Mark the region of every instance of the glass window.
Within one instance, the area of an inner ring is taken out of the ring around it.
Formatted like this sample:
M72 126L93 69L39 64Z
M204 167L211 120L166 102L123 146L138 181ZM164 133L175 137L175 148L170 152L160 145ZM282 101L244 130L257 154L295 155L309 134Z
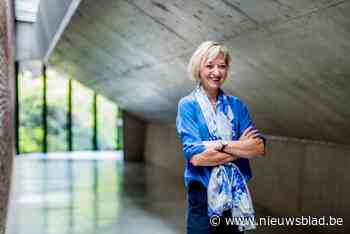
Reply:
M40 75L34 75L31 71L27 70L22 70L18 75L18 88L19 110L19 149L20 153L42 152L43 146L43 136L42 117L43 95L43 77Z
M122 113L123 113L121 109L119 107L117 110L117 117L118 115L117 122L117 150L122 150L123 148L123 121L122 117L123 119Z
M19 153L43 152L44 129L43 128L43 77L41 74L41 66L29 64L20 66L20 71L17 78L18 82L19 122ZM48 152L68 151L68 135L69 131L68 127L68 86L69 80L51 68L47 68L47 139L48 143L47 148ZM73 150L77 151L93 149L93 133L94 135L93 102L94 92L88 88L76 81L72 81L72 136ZM103 150L121 150L123 147L122 114L116 103L102 96L97 96L97 141L98 149Z
M74 81L72 84L72 116L73 127L72 125L73 143L73 150L77 151L78 150L89 150L93 149L93 141L92 143L93 135L93 118L92 111L93 105L92 107L93 101L93 92L78 82Z
M48 136L48 152L62 151L66 151L68 147L67 144L67 136L68 132L67 128L68 96L68 79L64 78L51 69L47 69L47 106Z
M117 108L116 104L112 102L106 98L102 96L98 96L97 100L98 120L98 148L101 150L112 150L116 149L117 143Z

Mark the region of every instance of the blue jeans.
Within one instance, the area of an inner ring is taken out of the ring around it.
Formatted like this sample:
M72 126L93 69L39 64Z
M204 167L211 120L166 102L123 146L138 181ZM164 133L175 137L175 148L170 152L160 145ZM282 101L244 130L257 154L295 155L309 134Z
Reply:
M188 202L187 217L187 234L208 234L237 233L241 234L244 232L239 232L236 225L227 225L224 221L225 218L230 217L230 211L225 211L222 217L220 217L221 222L219 226L214 226L210 225L208 214L207 199L207 189L199 182L195 181L191 181L187 189L187 198Z

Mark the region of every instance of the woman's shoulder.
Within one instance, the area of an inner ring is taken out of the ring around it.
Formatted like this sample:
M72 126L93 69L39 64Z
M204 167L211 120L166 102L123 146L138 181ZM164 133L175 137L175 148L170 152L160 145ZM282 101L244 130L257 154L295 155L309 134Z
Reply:
M241 105L243 104L244 106L244 103L242 99L236 96L232 95L228 95L227 97L228 97L230 103L234 105Z
M246 103L240 98L236 96L230 96L232 95L228 96L227 96L229 100L230 104L232 108L238 111L238 113L244 113L249 110L248 109Z
M193 107L196 103L196 101L193 95L189 94L189 95L183 97L179 100L178 105L180 107L188 107L192 106Z

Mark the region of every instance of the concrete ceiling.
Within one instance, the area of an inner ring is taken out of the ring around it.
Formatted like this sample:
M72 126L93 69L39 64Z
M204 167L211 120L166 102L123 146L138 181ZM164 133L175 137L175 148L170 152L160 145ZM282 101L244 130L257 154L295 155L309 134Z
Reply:
M101 1L83 0L57 45L50 59L50 63L96 91L115 100L125 109L146 119L174 123L178 99L190 92L194 85L186 76L186 66L191 54L203 40L215 40L226 43L233 55L231 79L226 81L224 88L226 93L238 96L247 103L258 127L267 134L330 141L350 144L350 1L322 0L200 0L141 0L107 0Z

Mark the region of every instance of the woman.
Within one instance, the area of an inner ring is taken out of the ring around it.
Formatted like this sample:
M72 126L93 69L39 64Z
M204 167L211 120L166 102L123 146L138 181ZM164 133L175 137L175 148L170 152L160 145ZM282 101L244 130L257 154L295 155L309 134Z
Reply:
M226 96L220 88L228 77L231 59L227 48L221 44L213 41L208 41L201 44L191 57L188 67L188 71L191 78L197 80L197 85L193 92L179 101L177 118L176 123L186 160L184 175L188 201L187 220L187 234L222 233L233 233L256 228L254 224L250 222L236 223L236 225L226 225L224 218L232 217L249 219L254 218L254 211L246 182L252 177L248 159L264 155L265 147L265 140L254 127L246 106L241 100L233 96Z

